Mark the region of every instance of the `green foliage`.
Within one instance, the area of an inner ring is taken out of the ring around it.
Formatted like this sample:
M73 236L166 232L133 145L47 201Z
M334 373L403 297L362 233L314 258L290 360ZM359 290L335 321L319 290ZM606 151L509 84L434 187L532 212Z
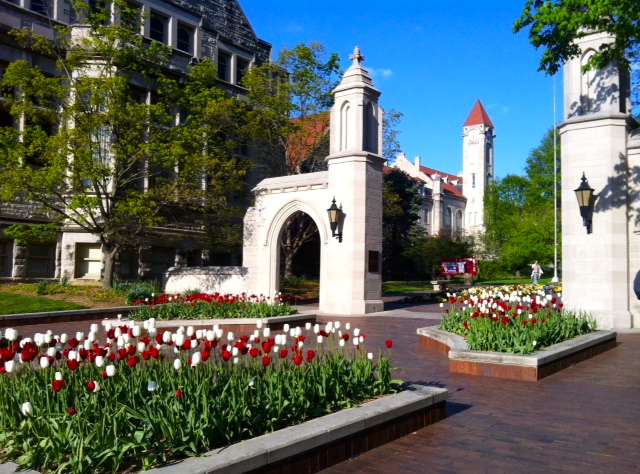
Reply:
M219 335L214 341L200 337L198 349L182 349L176 357L171 346L163 345L157 358L136 356L134 367L130 366L129 359L114 361L115 375L104 378L103 368L84 359L75 371L69 368L65 357L43 370L39 366L38 359L16 366L12 373L0 373L0 441L0 460L17 462L21 467L50 472L117 472L147 469L178 459L197 455L349 407L378 396L396 392L399 382L391 379L390 352L386 350L376 359L368 358L364 342L357 349L351 344L341 348L331 336L325 345L306 343L304 350L282 353L264 352L256 357L238 352L238 361L224 360ZM56 371L64 382L64 387L57 393L53 388ZM206 349L208 357L190 367L190 360L196 353L204 355ZM31 403L32 416L23 414L21 408L25 402ZM310 341L316 334L302 329L300 333ZM180 360L182 368L174 369L173 358ZM93 391L86 385L93 380L98 390Z
M139 10L130 8L125 0L114 1L121 15L132 19L117 25L105 21L107 10L95 14L85 3L74 0L71 5L88 26L58 27L54 43L25 29L12 31L15 38L38 53L56 57L59 76L46 76L38 67L21 60L10 63L4 72L0 86L6 91L5 102L12 116L26 124L20 135L12 126L0 128L0 198L6 201L26 200L41 206L42 212L55 221L65 221L99 237L105 256L105 284L111 284L114 258L120 248L135 246L147 241L155 226L205 228L227 205L228 197L239 198L246 190L245 179L249 162L234 153L239 143L247 143L246 102L228 96L216 86L217 74L214 64L206 60L193 67L181 78L166 73L171 54L170 48L158 42L145 40L139 33ZM132 84L132 76L154 95L148 102ZM84 29L86 35L71 34L73 28ZM203 176L207 176L206 190L202 187ZM87 63L92 63L91 75L87 73ZM10 90L20 90L22 94L9 94ZM182 119L176 124L178 113Z
M306 282L306 278L304 277L292 275L293 276L283 277L280 282L281 286L293 288L299 288L303 286Z
M49 281L45 280L41 280L36 286L36 294L40 296L47 294L48 291Z
M473 242L470 237L459 234L452 235L449 231L442 229L438 235L427 235L421 232L414 235L411 240L411 245L405 250L404 254L412 263L414 272L413 275L426 278L429 280L436 280L440 275L442 258L462 258L471 256L473 253Z
M497 262L498 268L503 272L513 274L517 271L525 272L536 259L545 264L552 263L554 258L554 161L553 130L549 130L538 148L532 150L526 162L526 176L508 175L502 179L494 181L485 191L485 213L486 231L484 237L484 247L487 257ZM560 193L557 192L558 221L561 222L560 209ZM560 190L560 167L558 158L557 163L558 190ZM558 248L561 248L560 235L558 231Z
M14 238L17 244L25 245L29 243L55 243L56 241L59 228L56 224L49 223L47 224L12 224L4 230L4 235L8 237Z
M277 61L252 68L243 79L243 84L248 88L252 109L248 116L252 136L256 142L266 174L270 176L280 176L321 170L326 166L324 160L329 151L328 113L333 103L332 91L339 84L339 56L335 53L328 54L323 44L316 42L307 44L301 43L290 49L286 48L280 50Z
M163 293L163 289L161 283L155 280L149 281L118 282L117 289L125 293L125 302L129 305L136 301L143 301L147 299L151 300Z
M419 214L418 213L423 201L420 191L421 184L402 171L394 168L383 175L383 279L397 279L406 277L410 274L411 268L410 262L405 254L410 245L412 233L419 232L418 223Z
M589 61L585 68L602 69L612 62L618 62L630 69L630 59L634 61L640 41L640 6L636 0L527 0L520 18L515 21L513 30L517 33L529 27L529 40L535 48L544 48L539 69L551 75L555 74L568 59L578 57L584 53L573 41L587 35L589 31L607 32L616 38L612 43L602 45Z
M397 128L404 114L393 108L388 111L384 111L382 132L383 136L382 151L382 155L387 161L390 164L394 162L397 156L402 150L402 148L398 138L401 131Z
M504 289L486 289L478 288L457 297L451 296L449 300L449 308L443 314L440 329L463 336L471 350L488 351L527 354L584 334L588 334L596 329L596 322L586 314L576 314L563 310L561 301L555 296L523 286ZM529 293L529 298L523 293Z
M494 280L498 278L502 278L507 276L500 264L500 263L494 260L479 260L478 263L479 278L484 281L485 280Z

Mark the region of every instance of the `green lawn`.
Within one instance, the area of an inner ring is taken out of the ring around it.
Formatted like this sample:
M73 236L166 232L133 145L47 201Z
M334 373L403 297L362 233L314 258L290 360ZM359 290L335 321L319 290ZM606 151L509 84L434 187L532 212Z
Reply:
M0 315L44 312L81 309L85 309L88 307L69 302L54 300L36 296L27 296L0 292Z

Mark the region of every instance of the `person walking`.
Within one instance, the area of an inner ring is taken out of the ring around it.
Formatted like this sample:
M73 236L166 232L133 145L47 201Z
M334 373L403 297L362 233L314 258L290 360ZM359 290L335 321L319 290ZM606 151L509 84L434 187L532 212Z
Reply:
M536 260L534 264L532 265L532 269L531 278L533 278L533 284L537 286L539 279L541 276L543 272L541 267L538 261Z

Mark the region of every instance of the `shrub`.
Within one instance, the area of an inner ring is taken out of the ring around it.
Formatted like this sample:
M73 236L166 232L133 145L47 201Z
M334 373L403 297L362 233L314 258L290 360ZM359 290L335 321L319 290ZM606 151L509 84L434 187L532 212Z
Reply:
M36 284L36 294L42 296L40 295L45 295L48 293L49 285L49 281L45 280L42 280Z
M125 302L128 304L133 304L133 302L147 299L151 300L157 295L163 294L163 290L161 284L157 281L153 280L151 281L137 281L128 283L125 290Z

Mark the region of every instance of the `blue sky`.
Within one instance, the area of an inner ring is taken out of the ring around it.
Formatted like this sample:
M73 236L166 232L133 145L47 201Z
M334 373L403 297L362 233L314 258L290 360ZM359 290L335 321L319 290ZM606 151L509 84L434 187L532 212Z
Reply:
M401 147L409 159L421 156L423 165L453 174L462 170L462 126L477 99L481 100L495 127L495 153L496 175L501 178L508 174L524 174L525 161L531 150L538 146L547 130L553 126L553 78L537 71L540 53L529 44L526 32L515 35L512 31L513 22L520 14L524 0L467 1L399 0L394 1L364 0L239 0L258 37L273 45L274 55L284 46L292 47L301 42L320 41L331 51L340 54L344 70L350 63L348 57L355 45L359 45L366 58L363 64L371 73L375 85L382 93L380 103L386 110L393 108L405 114L399 126ZM562 121L562 74L556 76L556 122Z

